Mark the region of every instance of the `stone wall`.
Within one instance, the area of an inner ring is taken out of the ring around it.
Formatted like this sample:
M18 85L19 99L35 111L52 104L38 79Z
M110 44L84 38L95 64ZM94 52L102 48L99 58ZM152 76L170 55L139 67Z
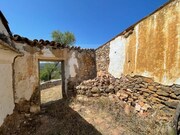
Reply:
M60 85L62 84L62 80L60 79L56 79L58 80L52 80L44 82L40 84L40 88L39 89L41 90L49 88Z
M96 50L96 55L97 71L107 71L115 77L119 78L123 74L136 75L140 75L149 77L153 77L155 81L167 85L171 85L175 83L180 84L180 39L180 0L173 0L150 15L143 19L120 34Z
M109 61L109 56L110 46L109 45L111 44L108 43L98 49L96 51L96 60L97 72L102 71L108 71L109 63L110 59Z
M79 66L75 67L76 74L73 77L72 75L68 78L67 82L68 80L68 88L67 88L70 93L71 97L72 96L76 95L76 92L75 87L81 83L82 81L94 78L96 77L96 66L95 57L95 53L83 51L84 52L78 53L77 54L76 52L75 57L78 59L77 64ZM70 73L65 71L65 74ZM69 64L73 64L71 61Z
M136 106L140 103L146 104L150 107L157 108L161 106L165 106L169 108L176 109L177 105L180 100L180 85L176 85L166 86L158 83L153 81L153 79L141 76L123 76L120 78L115 78L109 74L103 74L94 79L85 81L80 84L80 85L76 87L78 94L85 95L90 97L95 96L93 97L104 96L109 96L109 94L115 94L119 100L125 101L127 103L135 107ZM138 111L142 110L143 112L143 106L139 106L140 107Z

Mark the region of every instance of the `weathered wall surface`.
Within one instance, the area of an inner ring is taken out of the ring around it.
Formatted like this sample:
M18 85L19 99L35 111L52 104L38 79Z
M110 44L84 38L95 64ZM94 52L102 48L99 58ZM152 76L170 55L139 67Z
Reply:
M12 114L13 113L14 105L15 107L14 103L13 86L13 70L12 65L14 58L17 54L14 52L10 50L6 47L4 47L0 44L0 76L0 125L1 125L8 114Z
M156 81L165 84L170 85L174 83L180 84L180 0L175 0L164 7L138 23L130 29L122 33L118 36L109 42L105 45L101 47L96 50L97 71L105 70L111 74L116 77L120 77L121 74L140 75L151 77ZM103 57L104 52L107 56Z
M67 60L65 65L68 65L65 68L65 75L67 79L66 81L67 85L68 83L67 88L70 93L70 95L72 95L76 94L77 91L75 91L75 86L79 85L82 81L94 78L96 77L96 67L95 56L95 52L87 51L86 51L79 52L71 52L69 56L70 56L68 60Z
M65 80L65 91L68 96L73 90L69 89L74 87L74 85L78 84L85 79L89 79L96 76L95 67L95 55L94 51L88 50L90 51L84 50L79 51L75 50L66 48L56 49L54 49L50 46L45 46L41 49L35 46L33 47L24 43L19 43L15 42L16 48L20 50L24 55L22 57L18 57L15 61L15 67L14 65L15 73L15 102L18 103L25 100L29 101L36 90L38 90L39 84L39 80L38 61L41 60L46 60L51 61L49 60L63 61L64 65L65 75L64 82ZM35 103L33 104L39 104L37 103L33 102Z

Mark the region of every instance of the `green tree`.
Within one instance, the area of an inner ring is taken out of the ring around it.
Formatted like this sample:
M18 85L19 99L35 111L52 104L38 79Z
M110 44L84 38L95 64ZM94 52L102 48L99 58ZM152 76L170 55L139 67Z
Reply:
M60 77L61 72L59 66L58 67L59 63L60 62L56 62L54 63L46 63L43 68L40 69L40 77L41 81L48 81L52 79L59 79Z
M74 45L74 44L76 40L74 34L70 32L64 32L64 33L57 30L52 32L52 37L53 41L57 42L63 45L67 45L71 46Z

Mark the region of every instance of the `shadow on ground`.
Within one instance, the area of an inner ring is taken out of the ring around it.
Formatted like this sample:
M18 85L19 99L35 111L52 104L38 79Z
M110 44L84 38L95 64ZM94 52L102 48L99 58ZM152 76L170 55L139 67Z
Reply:
M38 114L34 115L24 114L20 114L16 112L12 115L7 118L4 124L0 130L0 135L29 135L27 134L34 135L101 135L101 133L94 128L93 125L90 124L75 111L71 108L68 106L68 102L63 100L58 101L42 105L42 111Z

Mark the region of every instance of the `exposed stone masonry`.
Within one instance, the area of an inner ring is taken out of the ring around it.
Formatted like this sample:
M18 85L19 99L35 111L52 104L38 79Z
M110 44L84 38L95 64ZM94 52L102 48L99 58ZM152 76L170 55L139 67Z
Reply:
M76 95L76 92L75 87L81 83L82 81L94 78L96 77L96 68L95 53L93 51L91 52L84 51L76 55L76 56L79 60L78 64L81 69L76 71L77 73L75 77L70 77L68 80L67 87L68 85L68 95L69 97L72 96Z
M174 109L175 109L180 99L180 85L165 86L161 84L155 82L150 78L145 77L141 76L123 76L119 79L112 76L108 74L102 74L97 77L97 78L90 80L85 81L83 82L78 86L76 88L78 94L85 95L91 97L91 96L95 97L102 96L107 96L111 94L116 94L117 97L127 103L135 107L136 106L140 105L138 110L136 111L146 110L151 107L156 108L164 105L169 108ZM142 107L147 104L149 104L144 108Z
M108 42L106 45L99 47L96 51L96 60L97 72L102 71L106 71L107 73L109 64L110 60L109 59L109 55L110 47Z

